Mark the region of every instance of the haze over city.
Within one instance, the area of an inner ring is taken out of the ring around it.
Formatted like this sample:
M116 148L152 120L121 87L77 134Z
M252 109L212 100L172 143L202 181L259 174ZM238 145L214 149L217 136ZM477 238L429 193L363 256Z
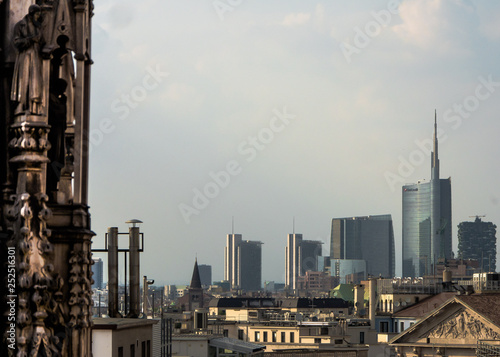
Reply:
M189 283L195 256L200 263L213 265L213 280L222 280L225 238L231 231L234 216L234 232L242 234L244 239L262 241L263 280L284 281L286 235L294 229L307 239L324 241L323 255L329 255L331 218L383 214L392 214L396 244L396 275L401 275L401 185L430 178L430 153L435 109L437 114L441 178L451 177L453 215L453 252L457 252L456 225L477 215L486 215L485 221L500 222L498 107L500 95L500 4L492 2L423 0L417 1L359 1L352 3L321 1L148 1L96 1L93 20L90 185L90 197L94 248L102 248L107 227L116 226L125 233L128 219L142 219L141 231L145 234L145 250L141 257L141 274L154 278L157 283Z

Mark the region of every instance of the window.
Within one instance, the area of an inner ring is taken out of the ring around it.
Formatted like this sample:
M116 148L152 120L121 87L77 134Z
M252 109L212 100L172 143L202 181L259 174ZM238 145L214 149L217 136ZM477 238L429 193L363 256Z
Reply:
M146 357L146 342L144 341L142 341L142 357Z
M404 326L404 322L400 322L400 332L403 332L405 330Z
M272 331L272 342L277 342L277 333L276 331Z
M135 357L135 344L131 344L130 347L130 357Z
M321 329L320 334L324 336L327 335L328 335L328 327L321 327Z
M388 322L386 321L381 321L379 327L380 327L380 331L378 332L389 332L388 329L389 329Z
M268 333L269 332L265 331L263 333L263 342L267 342L268 338Z
M290 343L294 343L294 332L290 332Z
M228 329L224 329L223 331L223 335L224 337L228 337L229 332Z
M151 341L149 340L147 340L147 357L151 357Z
M281 332L281 341L282 343L286 342L286 334L285 332Z
M343 340L341 339L335 339L334 344L343 344Z
M321 338L315 338L314 341L315 344L321 344Z
M244 330L240 329L238 331L238 338L239 340L243 340L244 334Z
M254 341L257 342L261 341L260 340L260 333L259 331L255 331L254 337Z
M360 344L364 344L365 342L365 337L364 332L361 331L359 336Z
M118 357L123 357L123 347L118 347Z

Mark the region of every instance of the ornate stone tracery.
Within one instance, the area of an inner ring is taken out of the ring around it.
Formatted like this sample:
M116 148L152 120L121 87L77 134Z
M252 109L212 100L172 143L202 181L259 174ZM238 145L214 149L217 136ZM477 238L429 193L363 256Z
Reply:
M0 316L4 317L0 325L0 356L91 356L91 240L90 219L87 203L87 186L88 146L86 133L89 121L90 33L92 2L68 0L37 2L38 6L29 1L0 0L0 23L5 25L0 28L0 124L0 183L2 188L0 216L0 257L4 262L7 250L15 252L15 282L9 295L16 300L14 319L15 334L9 333L10 324L7 320L6 291L0 293ZM26 49L32 52L28 57L37 61L27 66L27 59L19 59ZM15 69L31 67L39 69L35 78L33 72ZM5 264L0 266L1 275L7 277ZM15 340L10 349L7 337ZM36 86L37 90L32 97L32 89ZM15 47L12 42L16 35Z

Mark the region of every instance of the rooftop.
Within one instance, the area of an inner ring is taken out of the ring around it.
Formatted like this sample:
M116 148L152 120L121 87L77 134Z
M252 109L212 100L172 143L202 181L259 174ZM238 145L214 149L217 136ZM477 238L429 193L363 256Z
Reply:
M243 341L226 337L221 338L217 338L210 340L210 345L216 347L223 348L229 350L247 354L260 351L265 349L266 347L262 345L257 344Z
M130 318L92 318L93 325L92 329L105 329L116 330L132 328L143 326L147 326L156 324L159 320L150 319Z
M428 297L413 305L397 312L393 316L397 318L408 317L417 318L422 318L431 311L437 308L447 301L458 295L454 292L444 292L439 294Z

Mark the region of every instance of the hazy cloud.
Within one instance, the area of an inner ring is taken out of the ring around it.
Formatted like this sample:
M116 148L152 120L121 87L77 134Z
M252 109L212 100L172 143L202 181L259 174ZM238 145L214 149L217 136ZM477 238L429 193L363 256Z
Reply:
M432 51L438 54L455 54L467 52L470 50L464 45L464 41L469 43L471 34L475 33L475 8L467 1L455 0L451 1L445 0L409 0L401 3L399 7L399 13L403 23L393 27L393 30L406 42L424 49Z
M310 20L312 14L308 13L290 13L292 14L287 14L282 22L282 25L287 26L293 26L302 25L306 23Z

